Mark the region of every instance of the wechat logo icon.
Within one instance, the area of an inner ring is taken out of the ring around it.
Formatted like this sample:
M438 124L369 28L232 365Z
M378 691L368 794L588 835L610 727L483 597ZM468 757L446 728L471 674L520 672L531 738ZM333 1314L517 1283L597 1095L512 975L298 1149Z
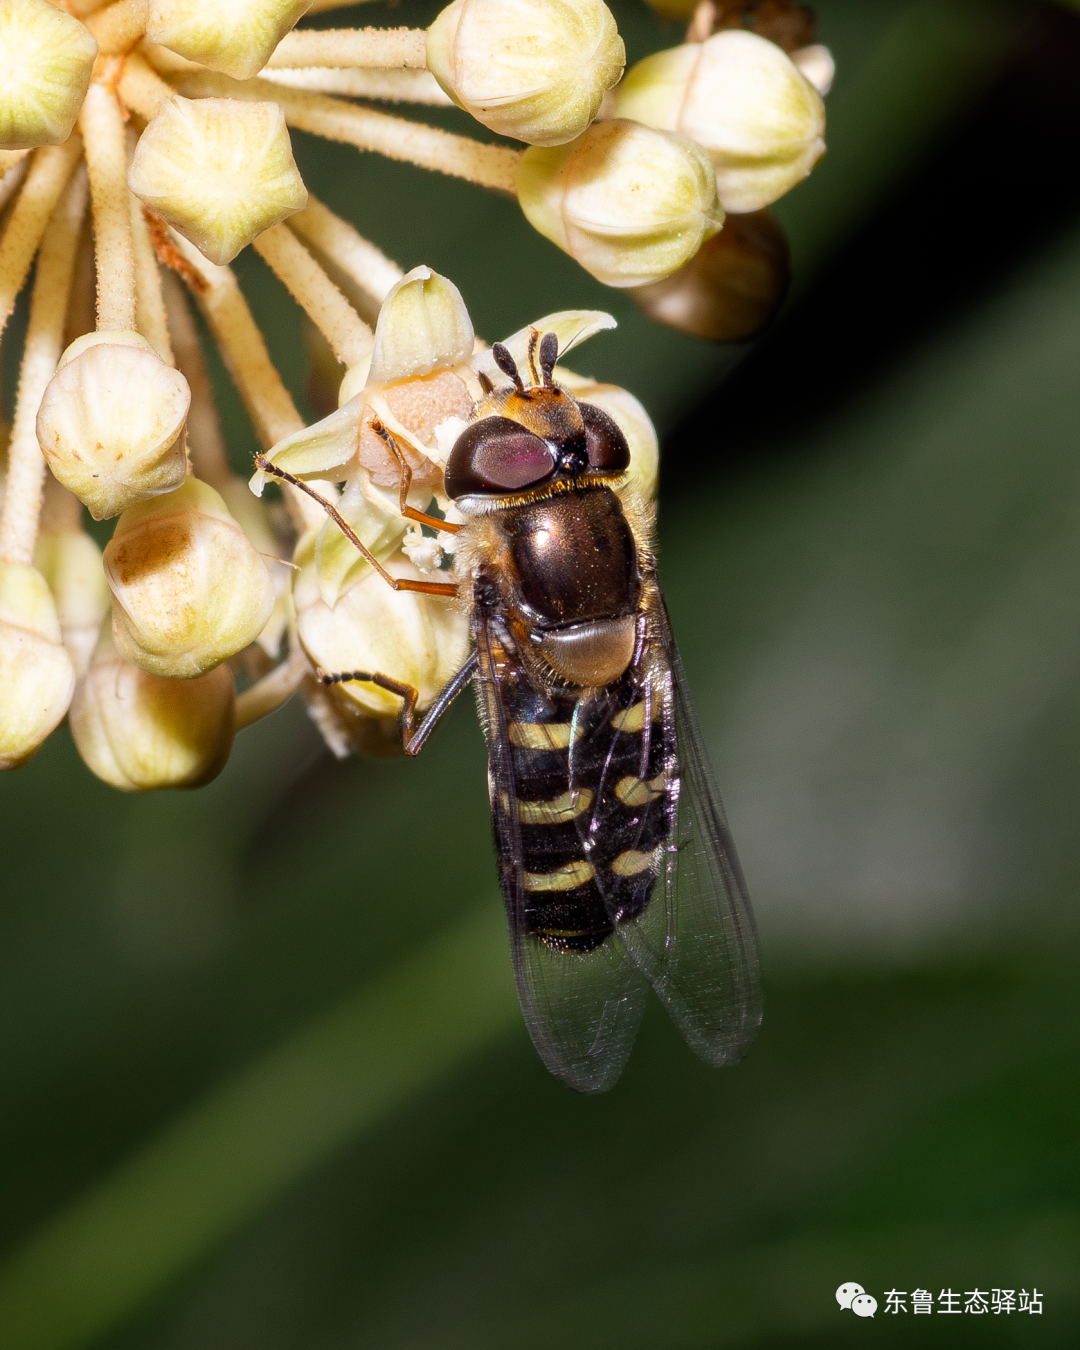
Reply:
M878 1306L877 1301L873 1296L866 1293L861 1285L853 1282L847 1282L842 1284L837 1288L835 1296L839 1307L844 1310L850 1310L857 1316L861 1318L873 1318Z

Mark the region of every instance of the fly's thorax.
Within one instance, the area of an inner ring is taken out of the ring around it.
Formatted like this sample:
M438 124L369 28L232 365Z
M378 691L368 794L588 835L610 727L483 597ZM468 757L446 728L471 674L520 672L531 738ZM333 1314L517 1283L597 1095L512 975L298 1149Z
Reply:
M517 505L499 514L516 578L520 600L543 629L619 618L636 613L641 593L641 576L636 542L616 494L606 487L591 487Z
M606 686L623 675L633 656L643 589L641 558L635 536L616 494L606 487L593 486L526 501L477 518L465 528L458 556L460 581L470 586L476 609L486 617L498 615L522 657L544 679L577 686Z

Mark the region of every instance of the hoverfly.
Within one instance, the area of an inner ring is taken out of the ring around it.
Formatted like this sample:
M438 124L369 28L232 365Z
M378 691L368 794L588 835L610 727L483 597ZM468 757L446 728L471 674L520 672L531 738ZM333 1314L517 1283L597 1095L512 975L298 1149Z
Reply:
M615 421L598 407L577 399L553 380L559 339L534 329L529 336L527 385L507 347L495 343L491 355L508 382L500 387L481 375L484 395L447 458L444 488L467 521L457 528L408 506L409 470L390 433L374 425L401 467L401 513L442 530L456 528L455 585L396 580L382 569L334 508L326 507L346 534L395 588L464 596L471 612L473 653L415 726L416 690L376 670L321 674L324 683L365 680L402 696L404 749L415 756L457 693L473 682L488 748L491 810L519 998L531 1038L548 1068L578 1091L599 1092L613 1085L628 1058L651 984L695 1053L715 1067L741 1059L761 1022L757 942L747 891L716 788L655 572L644 511L620 491L630 463L629 446ZM311 490L260 457L260 467Z

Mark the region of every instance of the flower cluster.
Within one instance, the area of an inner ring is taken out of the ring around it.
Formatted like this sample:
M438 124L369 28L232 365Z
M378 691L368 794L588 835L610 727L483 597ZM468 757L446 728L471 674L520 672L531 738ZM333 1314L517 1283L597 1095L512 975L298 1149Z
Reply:
M299 128L515 195L528 221L604 283L627 289L656 320L720 341L755 332L774 310L786 279L783 238L763 209L807 174L824 149L821 96L832 66L791 0L701 0L684 44L624 71L624 44L603 0L454 0L427 30L293 29L304 11L333 8L341 0L90 0L0 0L0 333L33 270L28 326L0 505L0 767L24 764L66 714L82 758L100 778L126 791L200 785L222 768L235 732L299 691L335 751L385 748L399 699L367 682L324 687L319 671L382 670L417 687L421 712L466 653L466 620L437 578L453 572L453 512L441 476L452 443L471 417L492 362L453 283L423 267L406 274L307 191L292 156L289 128ZM274 366L228 263L251 244L301 305L344 378L322 395L334 412L306 428ZM229 466L191 306L199 306L264 446L252 492ZM556 378L610 412L633 447L633 486L645 501L656 491L656 437L642 408L627 391L586 381L560 367ZM455 134L376 109L374 100L454 106L525 149ZM565 351L612 319L569 311L539 321ZM103 556L82 527L83 511L117 523ZM284 480L284 507L260 496L268 475ZM506 342L524 355L529 329Z

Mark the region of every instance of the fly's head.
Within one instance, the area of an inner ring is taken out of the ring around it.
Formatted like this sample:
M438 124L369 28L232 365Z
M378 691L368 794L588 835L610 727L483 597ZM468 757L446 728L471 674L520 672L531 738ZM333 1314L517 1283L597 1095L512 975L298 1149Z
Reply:
M477 419L460 435L448 459L445 475L446 493L467 511L498 508L576 488L617 482L629 467L630 453L625 437L611 417L599 408L578 400L554 382L553 373L558 354L557 335L532 330L528 351L530 383L526 385L509 351L497 342L491 351L497 366L512 382L508 388L488 388L476 411Z

